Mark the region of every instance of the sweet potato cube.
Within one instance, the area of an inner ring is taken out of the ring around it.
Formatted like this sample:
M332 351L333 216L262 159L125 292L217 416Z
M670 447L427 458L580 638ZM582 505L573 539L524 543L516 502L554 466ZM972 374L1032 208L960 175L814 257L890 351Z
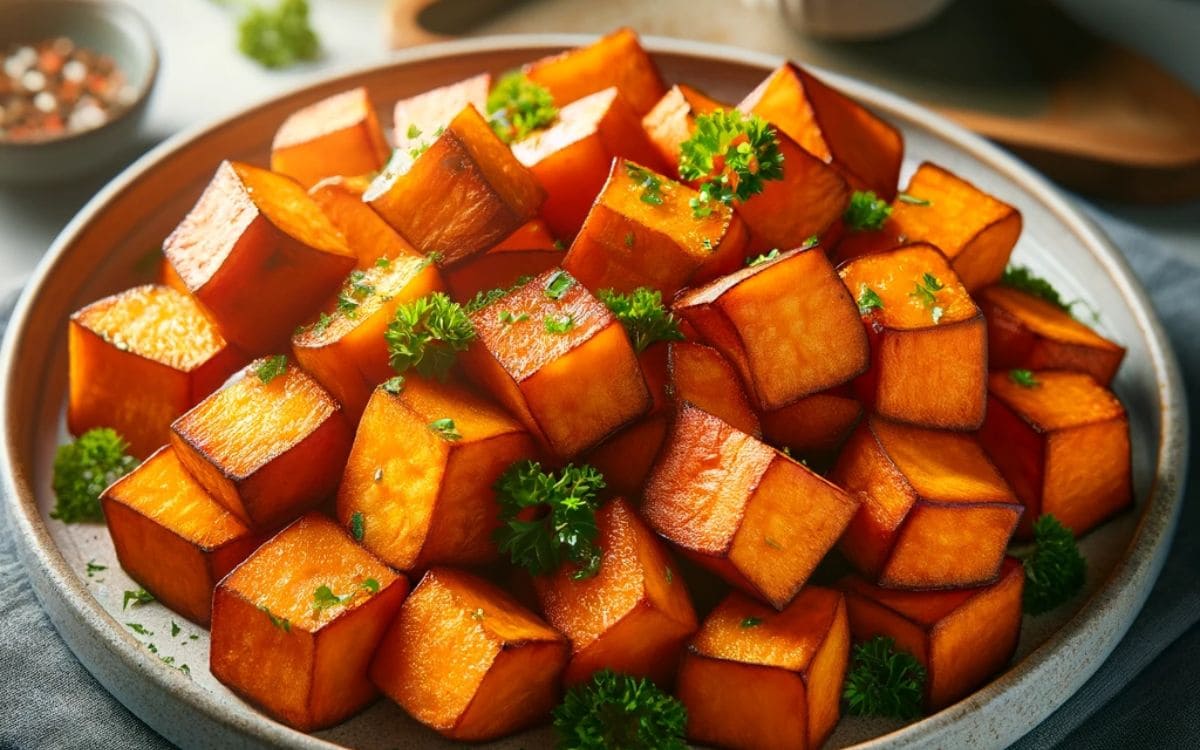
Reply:
M569 647L564 637L495 586L469 574L441 567L428 571L406 601L384 639L371 666L371 678L383 692L417 720L449 738L461 741L479 741L499 737L545 720L559 698L559 678L568 659Z
M729 110L731 106L711 98L691 86L679 84L672 87L643 118L642 125L652 143L671 170L670 174L677 174L682 143L690 138L693 132L697 115L710 113L718 109Z
M690 202L699 192L623 159L615 159L606 182L563 261L563 267L591 290L610 288L626 294L642 286L658 290L668 299L687 284L704 282L742 268L748 241L745 225L728 206L717 204L707 217L695 218Z
M1027 293L1004 286L995 285L983 289L977 296L978 303L987 321L989 365L992 369L1068 370L1088 373L1103 387L1109 385L1125 355L1125 349L1100 335L1076 319L1067 311Z
M75 436L97 427L112 427L128 442L132 453L143 458L167 442L171 422L222 384L246 359L229 344L192 296L164 286L148 285L133 288L93 303L71 315L68 338L69 370L68 428Z
M333 395L344 407L347 418L356 422L364 409L374 387L394 374L389 362L389 353L384 335L399 305L445 288L436 266L420 256L403 254L391 260L373 263L370 268L353 272L336 298L329 300L313 319L293 333L292 349L300 365Z
M865 576L888 588L915 589L964 588L994 582L1023 508L975 437L965 433L929 430L871 417L858 428L841 453L829 479L862 501L840 544L842 552Z
M841 593L823 588L805 587L784 610L776 612L737 592L730 593L705 620L699 632L691 641L680 668L676 693L688 711L687 737L698 744L736 748L818 749L832 732L839 719L842 688L849 657L850 638L846 603Z
M554 238L545 222L541 219L533 219L520 227L510 235L488 250L488 253L500 253L538 250L565 250L565 245Z
M512 146L516 158L531 170L548 195L541 214L554 234L564 239L572 239L580 229L593 202L604 186L614 158L623 157L644 165L655 172L666 168L641 127L639 115L615 88L607 88L587 96L562 108L555 123L547 128L536 132Z
M331 293L355 265L355 257L340 234L300 185L288 178L246 164L224 161L194 207L167 239L163 251L188 288L217 321L225 337L249 353L258 354L282 348L293 329Z
M170 441L183 465L210 495L255 530L271 530L294 519L333 493L339 482L351 442L351 434L339 404L299 367L289 363L283 373L270 377L271 361L259 360L171 424Z
M456 83L432 89L397 102L394 108L393 124L394 128L394 141L401 150L416 147L423 141L429 142L437 128L445 126L466 107L472 106L481 113L486 112L486 104L491 85L491 75L483 73Z
M389 259L405 256L420 256L415 248L391 227L374 211L362 201L362 196L370 182L364 177L344 177L339 176L324 179L312 186L308 192L333 225L342 233L348 247L357 256L357 269L368 269L377 263L380 258Z
M809 153L839 169L855 188L871 190L888 200L895 195L904 148L902 135L897 129L843 94L825 84L795 63L787 62L774 71L737 106L744 111L757 114L775 125Z
M545 195L532 173L520 164L473 106L467 106L452 119L439 136L431 135L427 148L398 149L389 163L362 198L423 254L440 253L446 266L486 250L536 215Z
M988 377L989 408L980 437L986 450L1026 507L1018 535L1029 537L1035 519L1049 513L1079 536L1132 503L1131 464L1128 416L1117 397L1085 373L1035 371L1033 387L1022 386L1006 372L994 372Z
M213 591L217 583L257 547L260 539L229 511L211 498L183 467L172 447L164 446L132 472L105 490L100 500L120 564L129 575L170 609L200 625L207 626L210 620Z
M1000 279L1023 227L1021 215L1014 207L999 200L937 165L923 162L910 180L905 192L921 202L895 201L891 218L894 228L910 242L927 242L939 248L949 259L956 273L969 291L974 292Z
M760 422L733 366L715 348L699 343L684 341L670 343L668 364L672 391L679 402L687 402L721 419L736 429L756 437L763 436Z
M862 316L871 342L871 369L855 383L856 392L865 405L888 418L928 427L971 431L982 424L986 402L987 333L984 318L946 259L935 247L921 242L883 253L865 256L843 265L839 270L845 284L856 299L864 300L875 294L881 306L870 306Z
M679 296L673 308L733 364L757 405L765 409L778 408L807 395L845 383L866 370L870 361L867 334L857 322L859 311L829 262L819 249L800 249L780 254L776 259L750 266Z
M302 517L263 545L219 584L213 599L210 669L219 681L278 720L305 732L338 724L368 705L379 694L367 675L372 656L406 596L409 582L373 557L327 517L314 513Z
M1023 568L1018 561L1006 557L997 582L978 588L938 591L902 591L880 588L857 576L844 579L838 585L845 592L851 632L855 642L863 642L879 636L892 638L896 648L911 654L926 668L925 703L927 711L934 712L952 704L984 684L1009 663L1017 645L1022 620Z
M535 443L526 430L502 409L460 387L409 376L399 394L382 387L375 390L358 429L338 494L337 515L344 524L359 523L363 544L391 566L406 571L422 569L435 564L473 565L495 561L498 552L491 536L499 524L493 484L512 463L535 456Z
M532 277L559 266L565 254L565 245L555 240L542 219L534 219L520 227L510 235L484 253L446 270L446 281L453 297L462 302L468 301L478 293L512 286L522 277Z
M184 282L168 259L164 256L161 261L159 268L157 283L190 295L190 292Z
M649 524L691 558L738 587L781 609L789 603L827 552L834 546L854 514L859 501L796 461L694 406L685 403L680 408L645 488L642 512Z
M623 28L601 38L591 45L573 49L524 65L524 72L532 81L549 90L558 106L562 107L587 95L611 87L616 87L629 102L639 117L649 111L665 92L665 86L656 65L641 45L637 34L629 28Z
M553 455L568 459L595 445L622 426L649 412L653 401L627 335L610 310L563 270L552 270L534 278L500 300L470 314L478 337L464 356L467 373L520 420Z
M597 512L598 544L604 553L598 574L585 580L572 580L573 566L565 566L551 575L533 578L541 610L549 623L571 642L571 657L563 678L568 686L589 680L595 671L607 668L621 673L650 678L661 685L668 685L674 676L685 640L696 630L697 620L683 580L674 573L674 564L661 543L623 499L614 499Z
M854 398L848 387L840 387L805 397L782 408L765 412L760 416L764 438L771 444L789 448L794 454L819 456L837 450L846 440L863 415L862 405Z
M271 170L294 179L307 189L324 178L339 175L355 175L376 172L388 161L389 149L366 88L359 87L329 97L300 109L286 119L274 136L271 154Z

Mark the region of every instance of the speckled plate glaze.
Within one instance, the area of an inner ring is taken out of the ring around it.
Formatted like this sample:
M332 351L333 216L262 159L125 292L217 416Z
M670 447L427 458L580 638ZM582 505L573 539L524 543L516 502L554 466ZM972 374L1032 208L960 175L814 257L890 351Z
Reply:
M218 684L207 670L207 633L175 617L183 629L172 637L172 614L156 603L122 612L122 591L135 586L120 570L104 526L66 526L49 518L53 448L64 438L62 417L67 377L66 322L73 309L148 278L162 240L189 208L222 158L265 162L273 133L289 112L350 86L367 85L386 120L396 99L483 71L501 72L528 60L591 40L577 35L486 37L403 51L388 64L329 79L173 138L137 162L99 193L58 237L20 301L3 348L3 467L5 499L22 559L38 595L69 647L110 692L166 738L184 747L412 748L448 746L385 699L341 726L310 737L266 718ZM1129 349L1115 387L1130 411L1137 506L1082 540L1090 565L1086 594L1051 616L1026 620L1016 660L1007 672L959 703L909 726L881 721L844 719L828 747L1002 747L1022 735L1064 702L1102 663L1138 613L1164 560L1180 506L1187 445L1185 397L1176 363L1147 296L1114 246L1041 177L988 143L922 108L862 82L827 73L826 78L903 129L907 145L904 180L921 160L934 160L1020 208L1026 225L1014 257L1052 279L1069 298L1081 297L1103 312L1102 329ZM782 60L762 53L698 43L650 38L646 40L668 80L690 82L725 100L736 101ZM495 744L494 748L550 747L551 733L546 728ZM161 661L164 655L190 667L190 677ZM138 622L155 635L136 635L125 625ZM87 576L89 560L108 568Z

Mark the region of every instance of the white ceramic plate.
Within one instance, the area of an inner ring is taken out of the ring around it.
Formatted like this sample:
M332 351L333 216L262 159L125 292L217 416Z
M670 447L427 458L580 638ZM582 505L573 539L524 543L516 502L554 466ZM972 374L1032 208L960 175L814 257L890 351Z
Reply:
M175 617L183 629L172 638L172 614L157 603L122 612L122 591L136 587L120 570L104 526L67 526L49 519L53 448L63 439L62 416L66 382L66 322L71 312L84 304L148 278L145 262L191 205L223 157L265 163L273 133L287 115L304 104L355 85L367 85L386 120L396 99L487 70L498 73L562 48L591 41L578 35L490 37L429 46L400 53L392 63L328 80L170 139L124 172L89 203L58 238L29 285L15 313L3 349L3 467L5 496L21 556L37 593L67 644L107 689L156 730L182 747L432 747L446 744L385 699L340 727L309 737L266 718L214 681L207 669L207 633ZM1130 413L1137 507L1087 536L1082 545L1090 564L1086 594L1053 615L1026 621L1014 666L986 687L946 710L910 725L845 718L828 746L1005 746L1045 718L1096 670L1121 637L1144 602L1166 554L1180 504L1187 443L1184 398L1177 366L1147 298L1116 249L1044 180L991 145L918 106L866 84L827 73L826 78L903 129L907 146L904 180L921 160L934 160L1021 209L1026 227L1014 257L1050 277L1069 298L1082 297L1103 312L1102 329L1129 349L1115 386ZM652 38L646 40L668 80L692 82L720 98L735 102L782 60L772 56L728 47ZM545 729L500 743L496 747L546 747L553 739ZM163 655L190 666L190 677L161 662ZM153 636L133 634L127 622L140 622ZM88 561L108 566L106 571L87 577Z

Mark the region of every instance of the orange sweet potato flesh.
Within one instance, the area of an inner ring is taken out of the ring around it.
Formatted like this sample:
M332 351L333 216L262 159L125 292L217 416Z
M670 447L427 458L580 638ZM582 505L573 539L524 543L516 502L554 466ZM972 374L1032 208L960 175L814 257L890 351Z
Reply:
M855 383L856 392L865 405L887 418L927 427L957 430L974 430L982 424L985 408L987 347L985 319L945 258L935 247L922 243L916 243L886 252L864 256L842 265L839 270L846 287L858 299L866 288L878 295L883 305L862 316L871 341L871 369ZM931 293L932 299L918 291L928 273L943 287Z
M729 105L713 99L696 89L685 84L677 84L668 91L643 118L642 123L644 130L664 161L671 169L670 174L677 175L682 143L690 138L694 129L696 116L710 113L718 109L732 109Z
M401 393L395 395L381 388L374 392L358 429L338 494L337 515L344 524L350 524L357 513L361 518L364 545L395 569L416 570L435 564L473 565L495 561L497 548L491 538L500 512L491 486L513 462L534 456L535 444L525 429L504 411L460 387L409 376ZM450 441L430 428L431 422L451 418L460 439Z
M988 384L990 400L987 417L980 435L981 441L1026 507L1019 534L1028 537L1034 519L1050 513L1078 536L1132 504L1131 466L1128 418L1118 398L1086 374L1057 371L1035 371L1036 387L1026 388L1013 381L1006 372L991 373Z
M840 387L808 396L782 408L765 412L761 416L763 434L766 440L775 445L788 447L794 454L818 456L836 451L848 437L863 415L862 405L852 396L848 387Z
M252 355L282 349L295 326L312 313L317 304L335 290L356 262L344 239L299 184L286 177L238 162L223 162L195 206L165 242L164 253L189 290L214 317L226 338Z
M778 408L810 394L845 383L866 370L870 354L866 332L857 322L859 310L820 249L801 249L781 254L777 259L743 269L680 296L672 307L735 365L756 405L764 409Z
M568 645L564 637L519 604L508 594L471 574L436 567L427 572L402 607L376 655L371 668L371 678L381 690L417 720L449 738L462 741L479 741L499 737L544 720L559 698L559 677L568 659Z
M757 437L762 435L761 425L733 367L715 348L702 344L685 341L670 343L668 363L671 387L677 400L690 403L718 417L738 430Z
M622 498L612 500L597 512L598 544L604 553L598 575L582 580L572 580L573 566L565 566L552 574L533 578L541 610L549 623L566 636L572 645L571 658L563 678L568 686L589 680L594 672L606 668L629 675L649 678L666 687L672 681L685 640L697 629L696 617L683 579L675 574L674 565L662 544Z
M556 236L568 241L579 231L594 200L603 187L615 157L627 158L660 173L667 168L641 128L639 115L615 88L607 88L587 96L562 108L555 123L514 144L513 151L518 160L531 170L548 194L541 215Z
M419 255L415 248L361 200L370 182L364 177L346 177L338 176L321 180L309 189L309 194L334 226L342 233L348 247L357 256L357 269L368 269L374 266L380 258L391 259L403 256Z
M989 366L993 369L1070 370L1089 374L1101 385L1108 387L1126 353L1124 348L1100 335L1076 319L1068 312L1046 301L1015 289L997 285L985 288L976 297L988 323Z
M849 657L850 637L846 604L840 592L809 586L782 612L773 611L737 592L730 594L708 617L690 645L679 673L677 694L688 710L687 737L698 744L743 748L819 748L831 734L839 718L841 692Z
M831 88L794 63L788 62L773 72L738 105L739 109L756 114L775 125L809 153L839 169L856 189L872 190L888 201L895 195L904 147L902 135L897 129L836 90Z
M520 227L507 237L491 248L488 252L498 254L509 252L537 250L560 250L565 249L565 245L555 239L545 222L541 219L533 219Z
M649 525L699 563L739 587L780 609L792 599L827 552L833 547L854 514L858 501L804 466L698 408L687 404L681 406L646 486L642 511Z
M355 280L348 280L338 297L327 301L317 315L292 335L292 350L300 365L341 403L349 420L356 423L375 386L393 376L385 334L398 306L445 288L436 266L419 256L402 254L382 265L374 263Z
M69 367L68 428L75 436L97 427L112 427L129 442L131 454L144 458L167 441L171 422L223 383L246 359L229 344L190 295L165 286L147 285L134 288L88 305L71 316L68 335Z
M650 110L666 91L656 65L641 45L636 33L628 28L622 28L589 45L571 50L527 64L523 70L530 80L549 90L559 107L606 88L616 86L640 117Z
M218 585L213 601L210 668L219 681L278 720L306 732L339 723L368 705L378 694L367 675L370 660L408 591L408 582L353 542L344 530L325 517L316 513L304 516L269 540ZM325 608L314 607L315 593L323 585L345 601Z
M563 267L591 290L612 289L626 293L641 287L656 289L668 299L685 285L707 281L742 267L748 240L745 226L729 207L718 204L707 217L696 218L689 202L700 194L690 188L660 175L651 175L659 187L649 194L645 185L648 173L646 167L621 159L615 159L605 184L563 262ZM661 200L650 204L644 199L650 194Z
M291 521L333 493L339 483L352 437L339 404L296 365L290 362L285 372L264 383L256 371L263 361L257 361L172 424L170 440L182 463L211 496L253 529L266 531Z
M997 575L1022 510L1018 500L973 436L963 433L928 430L872 417L861 425L842 452L829 478L862 501L841 542L842 553L869 578L888 588L911 589L961 588L992 583Z
M486 250L536 215L545 195L532 173L522 166L472 105L460 111L422 153L398 150L362 198L423 254L441 253L446 266Z
M467 106L472 106L481 113L486 112L486 103L491 86L491 75L483 73L453 84L432 89L397 102L394 108L393 122L394 141L399 149L409 149L423 141L429 143L438 127L444 127Z
M212 499L181 465L173 449L168 446L160 449L132 472L105 490L101 497L101 504L120 564L129 575L171 610L202 626L209 625L213 590L218 582L257 547L260 540L230 512Z
M550 453L566 460L592 447L624 425L647 413L653 402L630 342L619 322L602 303L568 275L569 286L559 299L551 299L546 290L566 272L557 269L540 275L493 304L470 315L478 336L464 356L467 374L524 423ZM574 324L562 334L546 330L545 320L563 321L569 318ZM509 312L518 322L506 323L498 313Z
M879 588L856 576L845 579L838 586L845 591L851 631L856 643L881 635L893 638L898 648L914 655L927 669L925 696L926 709L932 712L953 704L985 683L1009 663L1017 645L1022 619L1023 568L1017 560L1006 558L997 581L989 586L946 591L897 591Z
M294 179L307 189L324 178L337 175L354 175L375 172L387 161L389 149L366 88L359 87L329 97L300 109L287 118L275 134L271 155L271 170Z

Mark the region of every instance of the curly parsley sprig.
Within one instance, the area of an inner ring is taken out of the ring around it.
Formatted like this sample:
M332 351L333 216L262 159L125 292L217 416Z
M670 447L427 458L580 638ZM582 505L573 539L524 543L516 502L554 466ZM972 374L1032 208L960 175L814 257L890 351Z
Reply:
M682 143L679 168L680 176L685 180L700 181L698 197L692 199L691 206L696 217L708 216L716 202L732 205L736 201L744 201L763 190L766 181L782 179L784 158L780 150L774 127L757 115L745 115L740 110L719 110L697 116L694 132L690 138Z
M268 7L246 0L215 0L219 4L237 9L242 13L238 25L238 48L245 55L267 68L274 69L286 68L299 62L316 59L320 52L320 40L310 23L308 0L281 0L275 7Z
M913 655L896 649L892 638L878 636L854 648L843 692L849 713L854 715L891 717L911 720L921 715L926 670Z
M445 378L455 361L458 353L466 350L476 336L475 329L463 308L443 293L436 292L397 307L394 318L385 332L391 366L396 372L402 374L410 368L427 377Z
M1047 612L1066 602L1081 590L1086 579L1086 561L1079 552L1073 533L1052 515L1048 514L1040 517L1033 523L1034 549L1022 559L1026 579L1023 597L1024 611L1035 616Z
M612 312L623 325L635 350L640 353L652 344L659 341L683 341L684 337L675 316L663 305L661 291L641 287L628 294L621 294L612 289L603 289L598 292L597 296Z
M606 486L601 473L589 465L576 466L569 464L558 472L545 472L538 462L528 460L515 463L504 472L494 486L501 509L500 516L501 526L493 535L501 553L506 553L513 563L536 575L551 573L566 561L581 566L572 576L578 581L598 573L601 551L595 544L598 532L594 513L599 505L598 492Z
M506 143L522 140L535 130L548 126L557 118L558 112L551 93L545 88L533 82L522 71L513 71L506 74L498 81L488 97L486 107L490 125L498 137Z
M663 692L647 678L638 679L606 669L595 673L589 683L576 686L567 693L562 704L554 710L554 726L560 738L559 747L565 750L606 750L613 747L628 750L685 750L684 734L687 718L686 708L679 700Z
M96 428L86 432L74 441L58 447L54 461L52 487L56 497L56 505L50 516L65 523L104 521L99 499L102 492L111 484L135 468L139 462L127 453L129 445L116 431L109 428Z
M843 220L847 227L853 231L879 231L892 213L892 206L887 202L881 199L872 191L854 191L851 196L850 201L843 215Z

